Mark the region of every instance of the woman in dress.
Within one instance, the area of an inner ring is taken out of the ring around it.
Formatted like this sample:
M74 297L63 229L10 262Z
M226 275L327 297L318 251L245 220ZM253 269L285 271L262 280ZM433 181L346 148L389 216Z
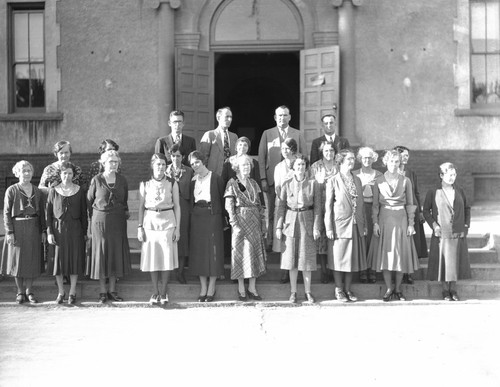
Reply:
M121 160L117 151L110 150L103 153L100 160L105 170L92 179L87 195L88 207L91 212L92 255L89 274L91 279L99 280L100 286L99 302L104 303L109 299L115 301L124 301L116 292L116 279L129 273L131 268L129 247L127 235L127 220L129 216L128 207L128 182L122 174L117 173ZM106 278L110 283L107 289Z
M366 228L365 213L363 207L362 185L360 179L351 172L355 163L355 155L350 149L343 149L336 155L336 161L340 171L327 182L324 220L328 239L328 265L334 271L335 287L335 295L337 299L344 302L349 301L354 302L358 299L351 290L352 273L366 270L366 249L365 242Z
M23 160L16 163L12 170L14 175L19 179L18 183L7 188L4 199L4 221L5 235L0 268L0 274L14 276L17 289L16 302L20 304L26 301L37 303L32 288L34 279L40 276L42 267L42 242L46 241L44 204L41 191L35 186L30 183L34 171L33 166L27 161Z
M176 277L179 283L186 284L186 280L184 274L184 270L189 252L189 239L190 217L190 185L193 175L193 171L190 167L186 166L181 162L184 160L184 154L182 153L180 144L173 144L169 151L170 156L172 163L167 166L166 173L167 177L176 181L178 186L179 196L179 201L181 214L180 221L180 238L177 242L178 252L178 269L176 269Z
M72 182L76 168L71 162L64 162L59 166L61 183L50 189L47 201L47 239L52 251L49 255L53 259L49 264L48 271L55 276L58 289L58 295L55 302L61 305L65 296L63 281L63 276L70 276L70 286L68 304L74 304L76 300L76 288L78 275L82 274L85 260L85 242L88 224L86 200L86 195L81 187Z
M373 187L377 178L381 176L381 172L372 168L372 164L378 160L378 154L370 147L363 147L358 150L357 159L361 164L361 168L352 172L356 176L361 180L365 214L367 234L365 239L366 243L366 250L368 252L373 233L372 211L373 199ZM360 272L360 281L363 283L376 283L376 273L369 268Z
M311 272L316 270L316 241L320 236L321 220L321 188L315 179L308 179L308 159L302 155L298 155L292 163L293 176L284 182L280 191L280 199L277 219L276 237L283 242L284 246L281 256L281 269L289 271L291 289L290 302L297 303L297 285L298 271L302 271L304 281L305 295L308 302L314 303L315 299L311 292Z
M72 154L72 148L69 141L58 141L53 148L53 154L58 160L44 168L39 184L39 187L47 196L49 188L54 187L61 183L60 167L63 162L69 162ZM72 181L76 184L85 188L87 181L83 175L80 167L75 166L75 172Z
M326 197L326 193L325 189L327 181L331 179L339 171L335 162L335 148L333 142L325 141L319 146L319 151L322 156L322 158L314 163L311 167L311 174L316 180L321 187L322 196L321 203L325 203ZM331 272L328 268L327 264L328 240L324 226L322 227L320 237L317 241L317 259L320 263L321 271L321 282L325 284L330 282Z
M98 151L99 155L101 155L105 152L109 150L113 150L118 151L119 149L119 145L111 139L106 139L101 142ZM90 182L92 178L98 174L103 172L103 167L99 160L91 163L89 170L87 174L87 181ZM118 169L117 173L120 173L120 169Z
M227 185L225 193L225 206L229 216L229 221L232 228L231 280L238 280L239 301L246 301L248 297L253 300L262 300L256 289L256 278L265 273L265 225L264 212L259 195L261 191L256 181L250 177L253 164L250 157L244 154L233 160L233 167L236 172L236 177L230 179ZM249 277L249 284L248 291L245 290L244 279Z
M224 205L223 200L224 189L222 179L219 175L208 170L204 164L204 155L199 151L192 151L188 158L194 173L190 188L192 204L190 234L190 262L189 267L192 274L199 276L201 287L198 302L213 302L215 295L217 277L224 274L224 266L223 213Z
M167 160L165 154L157 153L152 155L151 162L152 178L148 181L140 183L139 191L140 193L138 239L142 244L140 269L144 272L150 272L153 289L153 294L150 299L150 304L159 303L164 306L168 301L167 288L170 271L178 268L178 255L177 242L180 236L181 209L180 211L178 183L165 175ZM158 282L161 275L161 289Z
M280 199L281 188L284 182L293 176L293 171L291 166L297 155L298 147L296 140L292 138L286 138L281 144L281 152L283 159L281 162L276 165L274 173L275 197L275 209L273 229L274 234L272 249L275 252L281 253L283 247L282 242L276 237L277 215ZM284 271L280 280L282 284L289 282L289 271Z
M412 185L413 203L416 207L415 216L415 233L413 237L416 250L419 258L424 258L428 256L427 244L423 225L425 221L421 208L420 194L418 188L418 180L415 172L407 167L407 164L410 156L408 147L403 146L396 146L394 149L398 151L401 155L401 163L399 168L399 172L410 179ZM411 275L412 274L405 274L402 281L409 284L415 283Z
M397 150L390 150L385 153L383 162L388 169L383 175L377 178L373 187L373 205L372 209L373 229L373 236L368 255L368 263L372 270L382 272L387 289L383 297L383 301L389 301L393 298L403 301L407 300L400 289L404 272L411 274L419 268L418 257L413 240L414 228L415 205L413 203L413 192L410 179L401 175L399 171L401 156ZM395 288L392 287L392 276L395 272Z
M443 286L443 299L449 301L460 301L456 288L457 279L467 279L471 278L467 241L468 229L470 225L470 209L464 191L455 182L457 174L455 166L448 162L440 165L439 172L441 184L427 193L424 204L423 213L426 220L433 231L431 239L427 278L432 281L441 281Z

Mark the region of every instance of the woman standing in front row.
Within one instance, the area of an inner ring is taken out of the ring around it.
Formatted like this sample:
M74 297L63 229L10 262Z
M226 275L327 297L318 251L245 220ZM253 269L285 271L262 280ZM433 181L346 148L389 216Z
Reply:
M83 188L72 182L73 177L76 172L76 167L70 162L65 161L60 166L60 177L61 183L50 189L46 205L47 219L47 238L52 252L48 255L51 259L49 263L49 269L55 277L59 292L56 299L56 303L61 304L65 296L63 281L63 276L70 276L70 286L68 304L76 304L76 288L78 277L83 272L85 257L85 241L88 224L86 198Z
M104 303L109 299L115 301L124 301L116 292L116 279L122 277L130 272L131 268L130 259L130 253L127 235L127 220L129 216L128 207L128 182L122 174L117 173L121 160L118 151L111 150L104 152L101 156L100 160L105 170L92 179L87 195L88 207L91 212L92 255L89 274L91 279L99 280L100 286L99 302ZM109 287L107 290L106 281L107 277L109 281Z
M177 242L180 237L180 224L181 218L178 185L176 181L165 175L167 160L165 154L157 153L151 157L151 166L152 176L149 181L141 182L139 189L140 195L139 214L138 239L142 244L140 269L144 272L150 272L153 289L153 294L150 299L150 304L159 303L164 306L168 301L167 288L170 271L178 268L178 255ZM161 290L158 282L161 275Z
M208 170L204 164L204 155L198 151L192 151L188 158L190 164L195 174L190 186L192 205L191 217L189 269L192 274L199 276L201 287L198 302L210 302L214 300L216 290L215 286L217 277L224 274L223 207L223 198L224 190L222 178L218 175Z
M433 230L430 247L428 271L427 278L432 281L441 281L443 286L443 299L447 301L460 301L456 289L456 283L458 279L467 279L471 278L467 241L466 239L470 222L470 209L464 191L455 184L457 174L455 166L448 162L440 165L439 170L439 175L441 179L441 185L427 192L424 204L423 213L428 224Z
M262 299L258 294L256 288L256 278L265 273L265 245L264 241L265 231L264 211L260 199L260 189L256 181L249 177L253 165L252 160L249 156L243 154L232 160L233 168L236 172L236 178L231 178L227 185L225 193L225 203L232 229L231 270L231 280L238 279L239 301L247 301L247 297L258 301ZM245 290L244 279L249 277L249 284L248 291Z
M276 236L280 240L284 239L284 247L281 258L281 270L289 270L291 290L290 302L297 303L297 284L298 272L302 271L305 289L305 295L308 302L314 303L315 299L311 292L311 272L316 270L316 240L320 237L321 221L321 187L314 178L308 178L308 159L302 155L298 155L292 163L293 177L284 182L281 189L276 232Z
M383 161L387 168L386 172L376 180L373 190L373 205L372 209L373 227L373 236L368 255L368 263L371 269L378 272L382 271L387 290L383 297L383 301L389 301L393 298L403 301L407 300L400 289L404 272L411 274L419 267L417 252L413 240L415 208L411 183L409 178L402 176L399 172L399 166L401 162L401 154L396 150L390 150L385 153ZM395 287L392 286L392 272L395 272Z
M336 155L336 161L339 167L339 173L335 175L327 182L326 191L325 217L326 234L328 238L328 260L329 268L334 271L335 287L335 295L337 299L343 302L349 301L354 302L358 299L351 290L352 273L366 270L366 248L365 244L366 226L365 216L363 205L362 187L360 179L351 173L355 163L354 153L348 149L343 149Z
M45 213L43 207L42 192L35 186L31 182L34 170L32 165L28 161L22 160L15 164L12 170L13 174L19 179L18 183L7 188L4 200L4 217L5 237L0 265L0 274L14 276L17 289L16 302L20 304L26 301L38 303L32 291L33 280L40 276L42 263L42 242L46 241L45 225Z

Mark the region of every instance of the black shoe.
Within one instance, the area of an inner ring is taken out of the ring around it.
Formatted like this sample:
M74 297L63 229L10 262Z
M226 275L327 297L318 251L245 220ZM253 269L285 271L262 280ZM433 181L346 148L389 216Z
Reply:
M206 295L200 295L197 300L197 302L205 302L207 297Z
M335 295L336 299L342 302L348 302L349 300L347 296L343 290L339 288L336 288L335 291Z
M406 301L406 298L402 292L395 292L394 294L394 298L401 301Z
M307 292L305 294L307 301L311 303L315 303L315 299L313 295L311 294L313 293Z
M383 297L383 301L386 302L390 301L393 295L393 291L392 289L388 289L384 295Z
M178 272L176 276L177 280L180 284L186 284L187 282L186 280L183 272Z
M214 300L216 292L215 294L215 291L213 295L207 295L205 299L205 302L213 302Z
M358 301L358 300L357 296L353 295L355 294L350 291L348 291L347 290L346 295L349 300L349 301L354 302Z
M460 301L460 299L456 291L451 291L450 294L453 301Z
M451 295L449 291L444 291L442 292L443 298L443 300L448 301L452 301L452 299Z
M289 282L290 280L288 271L286 271L282 276L280 280L281 285L282 284L285 284Z
M414 281L411 275L412 274L407 274L406 281L407 284L412 285L414 284Z
M74 295L70 294L68 300L68 304L71 305L75 304L76 302L76 295Z
M55 301L58 304L62 304L64 300L65 294L58 294L58 295Z
M238 297L239 301L246 302L248 300L247 297L246 293L243 293L243 294L239 292L238 293Z
M27 299L30 302L28 303L34 304L38 303L37 299L35 298L33 293L30 293L26 295Z
M289 302L294 303L294 304L298 302L297 299L297 294L296 292L292 292L289 299Z
M107 294L105 293L101 293L100 292L98 301L101 305L102 304L106 303L107 299Z
M253 293L249 291L247 291L248 298L249 298L256 301L261 301L262 299L262 297L256 293Z
M107 295L108 299L113 300L111 301L119 302L123 301L123 298L119 297L121 296L118 296L117 292L108 292Z
M324 272L322 272L321 275L321 283L325 284L329 283L329 278L328 273Z
M25 299L24 294L22 293L18 293L16 296L16 302L17 304L21 304L24 303Z

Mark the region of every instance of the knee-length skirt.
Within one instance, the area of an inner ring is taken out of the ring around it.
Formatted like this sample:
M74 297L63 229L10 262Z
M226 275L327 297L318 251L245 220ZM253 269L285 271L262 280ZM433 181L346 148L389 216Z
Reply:
M367 269L366 254L365 237L359 234L357 225L353 225L352 238L341 238L333 240L328 240L328 266L331 270L343 272L358 272Z
M296 220L294 235L293 237L282 235L283 245L283 250L281 256L281 269L286 270L298 269L300 271L314 271L317 269L316 256L316 243L312 235L307 232L304 222L300 221L300 216L298 216Z
M126 216L124 212L110 213L94 210L92 218L91 231L92 229L92 254L89 274L91 279L103 279L111 276L122 277L130 272L131 268L129 246L128 242Z
M381 206L379 215L380 237L373 236L371 242L368 254L368 266L373 270L379 272L384 270L395 271L399 271L405 273L412 273L419 268L418 256L414 245L413 236L407 236L407 226L408 228L407 214L405 209L395 210L387 209Z
M221 214L211 214L210 208L197 206L195 205L191 213L189 270L191 274L199 276L220 276L224 274L224 250L223 227L223 219Z
M30 218L26 219L22 218L13 222L16 245L7 244L7 238L5 238L2 252L2 256L0 268L2 274L16 277L27 278L34 278L39 277L42 271L43 253L41 241L40 219L36 218Z

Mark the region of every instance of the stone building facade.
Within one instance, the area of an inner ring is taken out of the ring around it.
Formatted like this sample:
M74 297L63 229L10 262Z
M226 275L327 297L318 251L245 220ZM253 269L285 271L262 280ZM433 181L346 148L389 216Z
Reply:
M291 108L293 126L303 131L308 143L320 134L320 116L338 107L340 133L356 146L369 145L379 150L403 144L412 150L410 164L418 172L423 193L437 182L437 166L444 161L455 162L459 168L459 180L473 200L498 200L500 196L500 104L493 98L479 101L475 93L477 89L477 60L471 57L480 38L473 34L483 2L487 13L495 10L495 0L103 0L1 0L0 5L0 175L0 194L12 180L11 168L15 161L25 158L35 163L35 177L52 161L51 148L58 140L69 140L73 146L73 160L84 168L97 158L97 147L104 138L111 138L120 144L124 171L133 189L149 174L148 163L156 138L166 134L169 110L181 109L186 112L186 132L199 140L204 131L215 127L215 109L229 105L233 111L232 131L249 137L253 142L251 153L255 154L262 131L274 125L274 109L283 103ZM16 71L23 66L43 66L43 106L20 106ZM41 33L43 48L42 58L17 62L16 39L28 40L28 46L39 44ZM36 16L26 31L16 17L31 10L42 14L41 32L37 33ZM500 38L487 36L483 40L489 44Z

